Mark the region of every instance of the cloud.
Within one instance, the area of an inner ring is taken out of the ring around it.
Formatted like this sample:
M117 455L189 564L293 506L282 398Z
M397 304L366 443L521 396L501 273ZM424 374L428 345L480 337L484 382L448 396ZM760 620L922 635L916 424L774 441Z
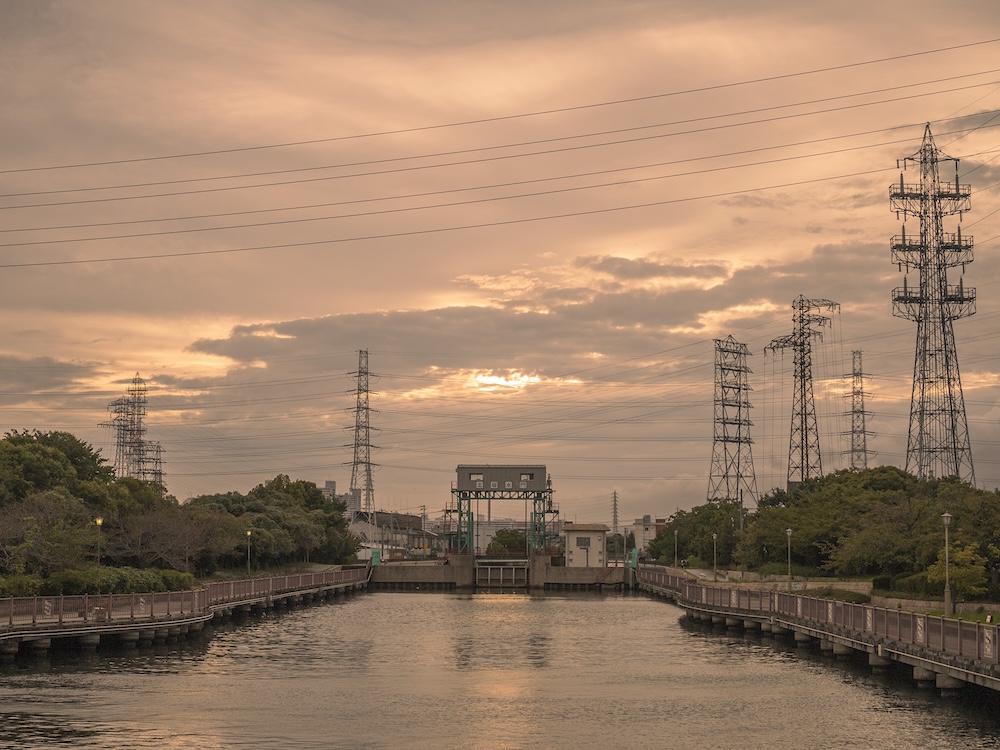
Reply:
M932 5L920 2L907 17L870 5L831 15L822 5L562 1L548 4L299 2L180 2L168 4L6 2L0 8L0 66L7 96L0 117L0 261L6 415L12 426L68 429L99 445L107 407L137 371L149 382L149 435L164 445L168 485L179 496L249 487L279 472L346 483L358 349L370 351L380 436L377 496L388 507L437 506L459 461L539 460L551 466L565 510L582 520L607 518L610 489L621 488L625 515L663 514L701 501L708 485L713 413L713 339L731 334L753 351L761 487L780 483L787 446L787 371L763 358L768 342L791 331L791 303L799 294L841 304L820 390L833 393L853 349L863 349L875 396L881 458L903 464L915 325L892 315L890 291L903 281L887 249L900 224L889 208L887 187L900 176L895 161L916 152L927 121L975 191L962 231L976 234L976 263L965 269L965 285L979 287L979 313L954 325L970 402L972 441L997 439L989 416L996 403L996 214L993 113L1000 102L982 70L991 45L971 46L997 10L988 2L965 3L930 28L920 20ZM835 444L843 405L831 397L823 427ZM989 487L1000 484L997 468L985 457L981 476Z

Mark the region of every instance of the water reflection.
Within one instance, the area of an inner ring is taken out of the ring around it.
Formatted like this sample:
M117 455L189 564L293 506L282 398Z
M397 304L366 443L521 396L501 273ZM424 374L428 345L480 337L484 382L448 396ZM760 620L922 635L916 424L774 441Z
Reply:
M981 694L966 692L961 702L942 701L933 693L871 673L864 664L844 662L768 638L686 627L674 606L645 598L581 593L538 596L379 593L216 628L200 639L120 651L65 652L0 664L0 747L41 748L283 748L542 749L628 747L736 747L752 750L799 749L807 740L822 748L872 747L983 748L1000 746L1000 731L992 709L967 700Z

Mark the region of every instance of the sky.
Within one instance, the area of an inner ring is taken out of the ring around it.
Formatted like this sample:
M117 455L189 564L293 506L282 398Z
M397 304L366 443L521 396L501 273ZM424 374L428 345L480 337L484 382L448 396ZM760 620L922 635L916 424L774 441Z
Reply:
M761 493L786 482L791 405L791 352L765 348L792 329L791 303L797 296L839 303L813 361L824 472L844 468L852 351L863 351L870 465L905 465L916 325L892 314L891 293L905 278L890 258L889 241L902 227L887 197L902 160L918 151L926 124L972 190L972 210L962 218L963 235L975 237L975 261L964 269L963 285L978 289L977 314L954 324L978 486L1000 486L1000 287L1000 8L994 0L964 0L945 12L938 3L741 1L667 2L307 1L4 0L0 19L0 428L70 431L115 460L109 409L137 373L148 385L147 438L162 445L167 490L178 498L249 489L276 475L350 487L359 351L368 351L376 508L440 516L460 464L545 464L564 520L611 523L614 492L620 520L667 515L706 502L713 451L714 341L730 335L750 348L755 478Z

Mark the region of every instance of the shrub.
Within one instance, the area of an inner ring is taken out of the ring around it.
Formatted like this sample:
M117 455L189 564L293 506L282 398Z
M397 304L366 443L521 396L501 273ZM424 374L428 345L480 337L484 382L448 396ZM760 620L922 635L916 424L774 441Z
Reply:
M168 569L159 571L161 578L163 584L168 591L178 591L189 590L195 587L195 579L193 574Z
M879 575L872 578L872 586L874 590L887 591L891 591L893 587L893 581L892 576L886 575Z
M96 591L96 569L81 570L77 569L66 569L53 573L43 581L41 593L48 595L79 595Z
M891 589L892 590L923 596L939 596L943 595L943 582L940 586L928 582L927 572L921 572L905 576L900 576L893 579Z
M41 591L43 581L40 576L29 574L17 574L9 576L0 577L0 596L7 597L25 597L38 595Z

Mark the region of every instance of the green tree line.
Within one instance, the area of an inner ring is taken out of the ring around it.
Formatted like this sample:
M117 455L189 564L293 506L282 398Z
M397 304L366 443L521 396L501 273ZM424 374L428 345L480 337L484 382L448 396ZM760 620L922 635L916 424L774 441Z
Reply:
M246 570L247 530L252 532L252 562L255 569L299 563L339 564L353 560L359 541L349 533L344 503L326 499L314 483L279 475L244 494L235 492L197 497L181 505L160 486L129 478L117 478L99 451L67 432L9 431L0 442L0 596L178 588L193 585L195 576L208 576L220 569Z
M1000 587L994 584L1000 571L1000 492L980 490L955 478L919 480L896 467L884 466L863 471L846 470L802 483L794 491L775 490L761 498L757 508L742 514L739 501L722 499L674 514L649 546L649 555L661 562L673 565L676 545L679 559L695 558L706 567L712 567L714 554L717 567L780 574L787 570L789 551L794 575L873 578L877 588L905 590L915 594L940 594L944 584L945 531L942 514L951 514L949 581L958 596L1000 598Z

